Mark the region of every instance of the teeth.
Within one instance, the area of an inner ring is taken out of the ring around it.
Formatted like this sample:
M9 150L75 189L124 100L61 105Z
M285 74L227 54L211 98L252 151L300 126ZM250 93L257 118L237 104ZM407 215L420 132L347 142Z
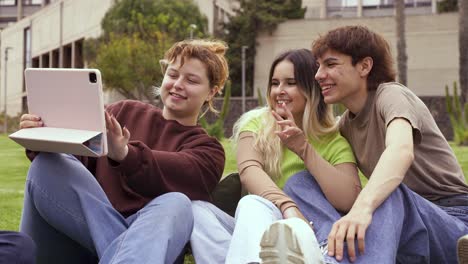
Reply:
M175 93L171 93L171 95L172 95L179 98L183 98L184 97L180 95Z

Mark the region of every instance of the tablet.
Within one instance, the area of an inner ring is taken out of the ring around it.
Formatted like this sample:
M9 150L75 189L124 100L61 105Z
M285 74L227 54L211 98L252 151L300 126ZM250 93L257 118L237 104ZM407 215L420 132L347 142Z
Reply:
M34 151L56 152L99 157L107 154L107 144L101 75L98 69L65 69L43 68L27 68L25 72L25 80L29 113L40 116L44 124L44 127L23 129L11 134L10 138L27 148Z

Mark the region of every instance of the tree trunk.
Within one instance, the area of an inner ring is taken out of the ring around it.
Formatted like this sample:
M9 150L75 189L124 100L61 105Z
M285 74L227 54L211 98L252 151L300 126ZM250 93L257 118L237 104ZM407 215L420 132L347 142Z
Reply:
M396 27L397 49L397 59L398 81L405 86L407 85L407 59L408 59L406 51L406 46L405 23L405 5L404 0L395 0L395 17Z
M459 73L461 97L461 102L464 103L468 101L468 52L467 48L468 44L468 0L458 0L459 10Z

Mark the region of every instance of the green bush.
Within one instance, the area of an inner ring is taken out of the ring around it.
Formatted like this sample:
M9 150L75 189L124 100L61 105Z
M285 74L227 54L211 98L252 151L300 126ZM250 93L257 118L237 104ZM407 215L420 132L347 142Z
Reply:
M209 135L214 137L220 140L225 137L224 136L224 121L229 111L229 107L231 92L231 83L229 80L226 84L224 91L224 96L222 108L217 119L212 123L211 124L206 120L205 116L202 116L199 121L201 126L206 130Z
M14 117L8 116L8 133L11 133L18 130L19 125L19 121L22 114L20 114ZM3 113L0 113L0 133L3 133L4 131L5 117Z
M440 1L437 3L437 7L438 13L454 12L458 11L458 1L456 0L442 0L444 1Z
M453 96L450 95L448 85L445 86L446 100L446 107L449 114L450 121L453 129L454 136L454 140L455 144L460 145L468 145L468 102L461 105L458 93L457 83L455 81L453 84Z

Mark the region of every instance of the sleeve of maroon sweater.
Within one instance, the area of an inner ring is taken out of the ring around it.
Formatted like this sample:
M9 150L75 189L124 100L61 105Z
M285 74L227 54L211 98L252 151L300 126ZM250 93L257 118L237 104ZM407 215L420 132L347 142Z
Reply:
M116 170L118 170L126 185L139 194L146 197L154 197L166 192L181 192L187 195L191 200L204 200L211 201L211 194L217 184L223 172L225 159L224 149L218 141L204 133L194 133L189 136L182 145L178 146L176 151L162 151L148 147L143 141L131 140L128 145L129 150L125 159L119 163L114 162L109 159L110 165ZM108 106L107 111L117 116L122 109L120 103Z
M128 186L140 194L147 197L153 197L162 193L173 192L181 192L187 195L191 200L204 200L211 201L211 193L219 181L223 171L225 158L222 146L214 140L206 140L210 137L201 137L187 144L181 151L173 152L153 150L149 148L144 144L140 142L130 142L128 156L116 167L123 171L123 176Z

